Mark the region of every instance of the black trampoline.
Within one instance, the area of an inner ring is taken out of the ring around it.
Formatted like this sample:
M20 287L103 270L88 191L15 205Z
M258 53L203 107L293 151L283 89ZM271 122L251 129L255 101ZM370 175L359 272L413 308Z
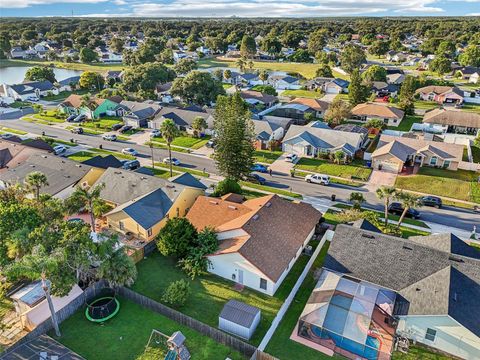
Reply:
M98 296L87 302L87 307L85 313L87 319L93 322L104 322L110 319L115 316L118 312L120 308L120 303L116 298L114 289L110 288L104 288L99 292Z

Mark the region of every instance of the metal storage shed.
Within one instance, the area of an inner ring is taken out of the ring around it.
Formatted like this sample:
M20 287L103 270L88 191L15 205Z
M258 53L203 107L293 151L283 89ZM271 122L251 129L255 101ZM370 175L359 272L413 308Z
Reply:
M219 328L222 330L248 340L253 335L260 320L261 312L259 308L234 300L230 300L225 305L219 317Z

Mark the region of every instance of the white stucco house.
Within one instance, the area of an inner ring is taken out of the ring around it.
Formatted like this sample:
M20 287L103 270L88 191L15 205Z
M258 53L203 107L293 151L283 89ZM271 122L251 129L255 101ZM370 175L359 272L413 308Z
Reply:
M43 81L27 81L20 84L9 85L5 84L0 85L2 88L2 93L17 100L24 101L31 97L35 97L38 98L46 96L50 93L54 95L58 95L58 90L48 79Z
M219 248L215 253L208 255L209 265L208 271L219 276L268 295L273 296L280 285L314 234L322 214L310 205L305 203L291 202L276 195L271 195L244 201L242 196L235 194L228 194L221 198L215 198L200 196L189 211L186 217L199 231L207 227L215 228L219 242Z

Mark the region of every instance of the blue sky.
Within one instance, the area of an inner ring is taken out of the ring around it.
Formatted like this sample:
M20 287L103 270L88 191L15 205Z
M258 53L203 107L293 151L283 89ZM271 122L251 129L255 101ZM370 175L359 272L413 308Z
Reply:
M0 16L5 17L18 16L27 17L50 16L71 16L73 10L74 16L91 16L104 17L108 16L147 17L227 17L231 16L248 17L279 17L346 16L452 16L473 15L480 16L480 0L206 0L56 0L0 0Z

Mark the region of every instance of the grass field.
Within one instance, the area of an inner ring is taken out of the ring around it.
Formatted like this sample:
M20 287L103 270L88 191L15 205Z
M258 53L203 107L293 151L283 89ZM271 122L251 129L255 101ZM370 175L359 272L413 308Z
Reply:
M34 60L0 60L0 68L9 67L20 67L40 65L53 66L53 67L67 69L83 71L88 71L105 72L108 70L121 70L128 67L122 64L110 64L94 63L90 64L76 63L66 63L58 61L53 61L41 60L38 59Z
M298 89L300 90L287 90L283 91L281 95L283 96L296 97L315 98L320 98L324 95L320 93L315 91L308 90L304 90Z
M393 126L386 127L390 130L405 131L410 131L411 128L414 123L422 123L423 118L422 116L412 115L408 115L404 117L404 118L397 127Z
M417 175L407 176L398 176L395 185L398 188L452 198L466 201L470 201L480 203L480 186L477 181L477 175L473 172L462 170L455 171L426 167L421 167Z
M295 167L297 169L320 173L328 175L341 177L347 179L355 179L365 181L367 181L373 169L365 167L361 165L356 165L353 163L349 165L339 164L335 164L331 163L326 160L319 159L305 158L301 158L298 162Z
M302 195L297 193L286 190L281 189L269 186L256 184L250 182L244 181L239 181L240 185L243 186L276 194L290 197L300 199L304 198L303 197Z
M124 298L119 298L121 305L119 313L113 318L102 324L93 323L86 319L83 307L60 325L62 336L57 339L51 332L50 335L80 355L87 359L118 360L133 360L143 353L153 328L169 336L174 332L180 330L186 337L186 345L192 355L192 359L224 359L228 356L234 360L245 359L242 355L189 328L173 321L159 314L144 308Z
M177 267L174 259L162 256L159 252L155 252L146 259L137 264L138 277L132 289L157 301L161 300L162 293L171 282L181 279L186 279L190 282L191 294L184 307L178 309L182 312L214 327L218 327L218 317L225 303L232 298L260 308L262 312L262 318L254 335L250 342L258 345L266 332L283 302L288 295L298 276L309 259L305 256L301 256L289 273L273 297L246 288L240 292L234 289L234 283L211 274L206 274L191 280Z
M24 107L28 107L34 105L30 102L22 101L16 101L10 104L9 103L9 107L16 108Z
M254 161L264 163L271 164L281 156L283 152L281 151L258 150L257 150L255 151L254 152Z

